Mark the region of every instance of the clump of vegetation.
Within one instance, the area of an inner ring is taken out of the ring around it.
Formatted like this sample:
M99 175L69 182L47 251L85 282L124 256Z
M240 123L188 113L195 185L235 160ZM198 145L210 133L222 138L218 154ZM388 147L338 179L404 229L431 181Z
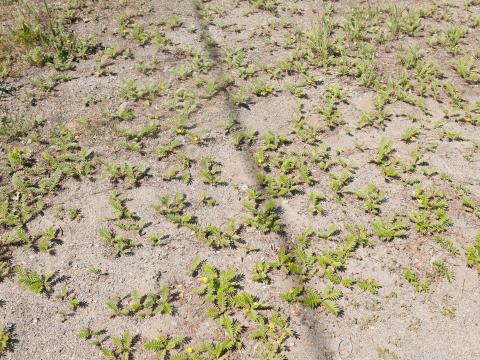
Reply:
M467 265L474 268L480 273L480 235L479 233L476 237L475 241L471 246L467 247L465 251L467 260Z
M244 202L244 206L251 212L252 216L246 219L247 224L254 227L258 229L264 233L272 232L276 233L280 233L282 226L278 213L279 210L277 204L274 200L267 200L263 205L258 204L254 201L249 200L249 201Z
M37 294L44 293L49 294L53 291L52 285L54 274L47 271L43 271L39 273L35 271L29 271L24 269L17 264L13 269L19 278L19 282L24 285L30 290Z

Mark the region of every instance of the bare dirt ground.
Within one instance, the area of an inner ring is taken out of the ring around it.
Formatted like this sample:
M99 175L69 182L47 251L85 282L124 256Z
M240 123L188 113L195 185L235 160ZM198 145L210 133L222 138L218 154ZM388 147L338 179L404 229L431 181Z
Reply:
M339 359L480 359L480 1L367 1L207 0L199 1L130 0L2 1L0 10L0 358L11 359Z

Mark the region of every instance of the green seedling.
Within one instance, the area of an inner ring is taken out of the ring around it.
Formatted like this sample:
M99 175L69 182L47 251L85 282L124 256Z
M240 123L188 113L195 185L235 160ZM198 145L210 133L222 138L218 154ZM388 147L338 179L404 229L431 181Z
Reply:
M237 131L232 142L236 149L241 151L244 147L253 145L256 139L257 131L253 129L249 129L245 131L241 130L242 131Z
M186 340L184 337L179 337L163 336L161 335L156 337L145 342L144 346L146 350L152 351L156 353L157 359L166 359L170 358L172 359L176 358L181 359L188 359L181 353L177 351L185 344Z
M113 347L109 347L101 348L101 352L106 360L129 359L132 355L134 350L133 345L134 347L134 338L128 331L124 331L120 336L114 336L112 339L113 343Z
M133 250L140 245L138 243L130 239L125 238L122 236L106 228L102 228L99 230L99 234L106 244L112 248L116 257L123 255L132 254Z
M320 204L321 202L326 200L326 199L325 195L324 195L314 191L309 194L308 199L310 203L310 205L308 209L313 215L322 214L320 215L325 215L326 213L326 209Z
M143 166L138 167L136 166L132 166L126 163L122 165L118 164L107 164L106 173L107 178L113 183L117 183L120 181L125 181L131 186L138 186L143 178L147 175L148 169Z
M382 190L381 192L376 185L370 182L365 188L355 193L358 199L364 200L364 208L366 212L376 214L380 214L380 207L381 203L385 201L385 194Z
M416 141L418 136L420 133L420 129L417 127L409 127L401 136L402 140L408 143L414 142Z
M476 269L479 274L480 274L480 235L479 233L476 237L475 242L470 246L465 249L466 258L467 264L468 266Z
M13 345L14 341L13 332L11 328L3 325L0 325L0 356L6 355L7 352L13 352Z
M239 234L240 228L236 224L235 219L231 219L227 225L225 232L213 225L209 224L205 227L197 227L196 232L197 237L201 239L206 245L211 247L215 249L219 249L227 247L233 247L236 241L240 240Z
M258 229L264 233L274 232L275 233L280 233L282 226L280 219L278 215L278 208L277 203L273 200L268 200L261 206L251 201L247 201L243 203L246 208L251 212L252 216L246 219L246 223L250 226L252 226Z
M251 278L253 281L270 283L269 282L270 280L268 276L268 272L271 270L272 266L269 262L266 262L257 260L255 264L255 266L252 270L252 273Z
M397 238L401 238L406 236L408 232L409 227L407 221L402 217L398 215L392 215L394 216L389 216L386 220L382 220L378 217L373 221L372 226L374 231L381 240L390 242Z
M236 280L236 275L234 269L223 270L219 270L208 264L204 264L202 268L204 275L199 281L203 284L197 289L198 294L202 295L206 301L213 305L208 311L208 315L211 317L218 317L227 311L233 304L234 299L237 293L239 285Z
M220 172L219 163L215 161L209 157L203 157L200 162L201 171L200 173L203 179L203 183L215 186L221 184L222 182L221 178L217 175L221 173Z
M151 246L156 246L161 243L161 241L168 238L170 236L161 232L158 233L150 234L147 238L147 239Z
M452 283L455 279L455 274L451 271L449 269L447 265L441 260L434 260L432 263L435 273L437 276L446 278L448 282Z
M326 310L331 313L338 316L341 311L339 307L334 301L342 297L342 293L331 286L326 287L323 293L320 293L316 290L310 287L296 286L298 287L293 288L284 293L280 293L280 297L287 302L299 302L313 309L317 308L321 306Z
M405 280L413 286L417 292L429 292L430 280L422 281L421 281L416 273L410 268L406 268L404 271L404 276Z
M41 274L35 271L31 271L25 270L18 265L15 265L13 268L14 272L18 275L20 283L24 285L28 288L35 293L39 294L43 292L47 294L47 295L51 293L53 284L54 274L43 270Z

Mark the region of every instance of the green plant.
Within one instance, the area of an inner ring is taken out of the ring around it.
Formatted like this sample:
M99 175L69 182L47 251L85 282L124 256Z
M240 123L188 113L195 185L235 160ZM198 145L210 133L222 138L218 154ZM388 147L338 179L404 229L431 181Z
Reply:
M255 142L257 133L256 130L252 129L247 129L246 131L240 130L242 131L237 131L232 142L235 147L237 150L241 150L244 146L249 146L253 144Z
M465 56L459 58L454 61L453 66L459 75L465 80L470 83L475 83L480 82L480 74L479 70L475 66L475 58L471 56Z
M273 93L275 89L272 85L268 84L260 79L257 78L257 79L254 85L252 85L252 90L251 88L252 93L258 96L262 96L263 97ZM236 105L240 105L235 103L234 103Z
M265 282L269 283L270 280L268 276L268 273L272 267L272 264L268 262L262 261L257 260L253 269L252 268L252 273L251 277L252 281Z
M234 305L238 308L243 310L246 316L252 320L256 321L260 317L259 312L260 310L264 310L269 308L269 306L261 301L256 297L245 291L240 291L234 298Z
M237 227L235 219L231 219L227 225L226 231L223 231L214 225L208 224L205 228L199 227L196 230L196 234L200 239L204 241L206 245L210 246L215 249L219 249L227 247L233 247L235 242L240 240L238 233L241 227Z
M172 154L178 149L182 146L176 138L165 145L163 146L159 146L157 150L158 161L159 160L161 160Z
M81 213L81 209L72 207L72 208L67 209L68 216L69 220L74 221L74 220L78 220L82 217Z
M316 233L317 236L322 239L328 240L332 240L333 236L337 234L338 233L338 229L336 224L332 223L333 224L329 224L326 229L322 231L318 230Z
M217 175L220 174L219 163L215 161L209 157L203 157L200 162L201 171L200 173L203 178L203 182L210 185L215 186L221 184L221 178Z
M263 149L266 150L270 150L274 151L278 150L281 145L286 144L289 142L288 138L284 135L277 135L273 132L270 129L263 137Z
M236 275L234 269L219 270L208 264L204 264L202 268L204 275L200 280L203 285L196 291L205 298L205 300L214 305L208 311L208 315L212 317L218 317L227 311L233 304L239 286L236 280Z
M128 331L124 331L120 336L116 336L112 337L113 347L111 348L101 348L101 352L106 360L126 360L130 359L133 353L134 347L133 349L134 343L134 338Z
M367 291L374 295L377 295L378 293L379 288L381 287L380 284L373 279L369 279L363 280L365 279L359 279L357 282L359 288L365 291Z
M268 200L261 206L251 201L246 201L242 204L252 213L252 216L246 219L247 224L254 227L258 229L264 233L274 232L275 233L280 233L282 226L280 219L278 215L278 208L277 203L273 200Z
M163 232L160 232L151 234L147 237L147 239L152 247L157 245L163 240L169 237L169 235L163 233Z
M445 238L440 235L435 235L434 240L435 238L435 242L439 244L442 248L454 255L456 255L460 254L460 251L459 250L454 244L451 240Z
M423 281L420 280L418 276L413 269L409 268L405 268L404 272L404 276L405 280L413 286L417 292L428 292L429 290L430 282L429 280Z
M223 129L225 134L227 135L234 131L238 130L239 126L239 124L238 120L234 114L229 114L227 119L225 123L223 123L220 127Z
M230 101L233 105L238 106L248 107L249 104L251 100L249 96L244 88L240 88L240 90L235 94L230 95Z
M288 302L300 302L313 309L322 306L326 310L331 313L335 315L339 315L341 311L335 301L342 297L342 293L331 286L327 286L321 294L316 290L310 287L298 286L279 295L284 300Z
M417 141L417 137L420 133L420 129L417 127L409 127L401 136L402 140L403 140L408 143L413 142Z
M81 38L76 36L70 29L66 28L64 23L59 19L53 18L50 14L50 8L45 1L44 6L40 6L34 12L31 7L29 12L25 12L12 30L12 37L22 50L21 54L24 61L35 66L42 66L48 63L52 64L57 70L63 70L71 68L71 63L82 58L86 57L96 49L96 43L93 38ZM47 15L42 15L40 9L45 10ZM47 17L48 21L42 21L43 16Z
M453 272L449 270L448 266L441 260L434 260L432 263L434 267L435 272L438 276L445 277L450 283L454 281L455 280L455 276Z
M433 36L430 42L431 44L436 45L438 44L446 47L448 52L452 54L457 54L459 51L459 46L467 33L467 29L455 25L451 25L448 29L442 30Z
M360 190L355 193L358 199L364 200L364 207L365 211L371 213L376 214L380 214L380 207L381 203L385 200L385 194L382 190L381 192L376 185L370 182L366 187Z
M298 182L295 178L291 178L283 174L277 177L269 175L264 176L264 173L258 173L257 175L258 183L267 188L269 193L275 197L287 197L295 194L301 189Z
M325 195L313 191L309 194L308 199L310 203L309 210L313 215L322 214L320 215L325 215L326 213L326 209L319 203L321 202L326 200L326 199Z
M148 84L140 86L133 80L127 80L123 82L120 90L120 94L125 98L129 100L137 101L141 99L145 99L152 100L159 95L165 92L167 85L162 81L158 84Z
M208 196L206 192L201 192L200 195L199 200L202 204L207 205L213 207L219 204L218 203L215 199L211 198L213 197Z
M35 271L31 271L25 270L17 264L12 268L19 278L19 282L27 287L35 293L39 294L43 292L47 294L47 295L51 293L53 284L54 274L43 270L41 274Z
M138 167L136 166L132 166L126 163L122 165L118 164L107 164L106 175L109 180L114 183L118 183L120 180L125 181L131 186L138 186L140 182L147 174L148 169L143 166Z
M138 243L130 239L125 238L122 236L106 228L100 228L99 233L100 237L104 240L107 245L113 248L115 256L119 256L124 255L131 254L134 249L140 245Z
M77 333L77 337L83 340L90 340L91 343L96 346L100 347L103 342L105 341L106 337L107 336L102 336L105 332L104 330L96 328L92 329L88 327L87 328L83 328Z
M127 208L126 203L129 199L123 195L114 190L110 196L110 203L113 208L113 218L109 219L114 221L114 225L120 229L130 231L136 231L140 234L142 233L144 228L146 225L146 221L139 217L136 213L132 211Z
M6 326L2 325L0 325L0 356L5 355L9 351L13 351L13 342L14 342L12 329Z
M133 109L129 108L127 103L122 103L117 110L116 113L111 114L110 116L114 119L121 121L127 121L125 122L132 121L135 117Z
M375 232L381 240L386 241L391 241L397 238L405 237L409 228L408 224L404 218L400 216L395 214L390 216L384 221L377 217L373 222L372 226Z
M160 205L152 205L152 208L158 213L164 216L169 220L179 225L187 226L191 226L192 230L197 230L193 225L194 217L184 211L187 205L186 200L186 195L177 192L173 195L166 195L160 198Z
M257 341L259 345L256 350L256 355L261 358L279 360L282 356L280 353L286 349L285 340L294 335L292 330L289 326L289 320L288 316L275 310L269 317L265 317L259 316L256 320L257 327L251 334L251 338Z
M336 102L332 99L328 99L323 106L316 106L315 110L322 115L323 119L326 123L331 129L335 128L340 125L344 124L345 122L343 118L337 109Z
M125 316L137 316L143 318L152 316L158 313L172 315L174 310L172 303L173 297L168 286L166 286L161 289L159 294L155 293L149 293L142 295L137 291L135 290L123 297L118 296L107 301L107 305L111 311L108 317ZM131 300L127 303L123 303L126 298Z
M474 268L480 273L480 235L479 233L476 237L475 242L470 246L465 249L465 250L467 265Z
M330 173L329 174L329 175L332 179L330 183L330 185L338 201L342 202L343 201L343 197L346 192L345 187L351 182L352 178L352 172L348 169L344 169L340 174Z
M175 355L180 359L183 354L176 352L175 354L171 354L172 350L177 350L185 343L186 339L183 337L172 337L168 335L164 336L161 335L156 337L145 342L145 349L155 352L158 360L170 358L173 359Z
M398 172L396 168L397 162L398 162L396 158L391 155L395 152L394 143L392 141L382 137L376 156L369 161L378 165L379 165L386 179L398 177Z

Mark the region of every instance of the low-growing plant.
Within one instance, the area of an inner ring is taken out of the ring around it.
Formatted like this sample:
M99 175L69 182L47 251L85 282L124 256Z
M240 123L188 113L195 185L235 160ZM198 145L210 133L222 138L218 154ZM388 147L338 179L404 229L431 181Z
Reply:
M131 358L134 350L134 345L135 339L128 331L124 331L120 336L116 336L112 337L113 347L107 347L101 348L101 352L106 360L110 360L127 359Z
M381 287L379 283L373 279L359 279L357 282L359 288L365 291L369 292L373 295L377 295L378 293L379 288Z
M455 274L451 271L449 269L446 263L441 260L434 260L432 263L435 272L437 276L443 277L447 279L450 283L454 281L455 279Z
M174 337L160 335L156 337L145 342L144 346L146 350L152 351L156 353L157 359L172 359L176 358L180 359L184 358L185 360L187 356L179 352L178 351L182 345L184 345L186 341L185 337L180 337L182 336Z
M480 82L480 71L475 66L475 58L471 56L465 56L456 59L453 64L454 68L460 76L465 80L470 83L476 83Z
M131 166L130 164L124 163L123 165L117 164L107 164L106 173L107 178L113 183L117 183L120 181L125 181L131 186L138 186L141 180L147 175L148 169L143 166L138 167L136 166Z
M461 254L459 250L450 239L447 239L440 235L435 235L434 239L437 244L438 244L444 249L450 253L454 255L456 255Z
M170 303L174 300L169 287L165 286L160 291L160 293L149 293L142 295L137 291L135 290L126 296L122 297L119 296L108 301L107 305L111 311L109 315L110 317L121 316L137 316L143 318L152 316L158 313L172 315L174 310L173 305ZM131 300L126 305L124 301L127 298Z
M405 268L404 272L404 276L405 280L413 286L417 292L428 292L429 290L430 282L429 280L423 281L421 281L417 274L413 269L409 268Z
M256 96L263 97L273 93L275 90L274 86L265 82L260 79L257 78L255 84L253 84L251 89L252 93L256 95Z
M365 211L371 213L376 214L380 214L380 207L381 203L385 200L385 194L382 190L381 192L376 185L370 182L366 187L354 193L358 199L364 200L364 207Z
M33 271L26 270L19 266L20 265L16 265L12 268L19 278L19 282L24 285L32 291L38 294L43 293L50 294L52 291L53 282L54 278L54 274L47 271L43 271L40 273Z
M416 141L418 136L420 133L420 129L417 127L409 127L401 136L402 140L408 143Z
M322 204L321 203L321 202L326 200L326 198L323 194L313 191L309 194L308 199L310 203L309 210L313 215L322 214L320 215L324 215L326 214L326 210Z
M109 229L105 228L101 228L99 231L99 234L106 244L112 248L114 252L114 255L118 257L118 256L132 254L133 249L134 249L140 245L135 241L124 237L118 234Z
M235 219L231 219L227 225L225 232L213 225L209 224L205 227L198 227L196 230L196 235L207 245L215 249L219 249L227 247L233 247L236 241L240 240L238 233L240 231L240 227L236 225Z
M252 273L251 278L253 281L264 282L269 283L270 280L268 276L268 272L272 269L272 264L268 262L262 261L257 260L253 269L252 268Z
M208 311L208 315L211 317L218 317L224 313L234 304L234 300L240 285L237 283L236 274L234 269L220 270L208 264L204 264L202 268L204 275L199 281L203 284L198 288L197 292L205 298L205 300L214 305Z
M406 236L408 232L409 227L407 221L402 217L398 215L394 214L395 215L390 215L387 219L383 220L377 217L372 224L374 231L381 240L386 241L391 241L397 238L401 238Z
M275 233L281 233L282 225L278 213L279 209L277 203L273 200L268 200L262 205L257 204L251 201L246 201L242 204L251 212L252 216L246 219L247 224L254 227L258 229L264 233L274 232Z
M209 157L203 157L200 162L201 171L200 173L203 179L203 183L215 186L221 184L222 180L218 174L220 174L219 163Z
M331 286L327 286L321 294L316 290L310 287L298 286L280 294L280 297L287 302L300 302L313 309L317 308L321 306L329 312L335 315L339 315L341 311L339 307L334 301L342 297L342 293Z
M479 233L476 237L475 242L470 246L465 249L465 250L467 265L474 268L480 273L480 235Z
M240 88L240 90L235 94L230 95L230 102L234 105L239 107L243 106L244 107L248 107L251 100L250 97L244 88Z
M13 332L12 328L4 325L0 325L0 356L6 355L7 352L13 351L13 345L14 341Z
M236 132L232 142L236 149L238 150L242 150L245 146L249 146L253 144L254 143L256 139L257 131L253 129L248 129L245 131L241 130Z

